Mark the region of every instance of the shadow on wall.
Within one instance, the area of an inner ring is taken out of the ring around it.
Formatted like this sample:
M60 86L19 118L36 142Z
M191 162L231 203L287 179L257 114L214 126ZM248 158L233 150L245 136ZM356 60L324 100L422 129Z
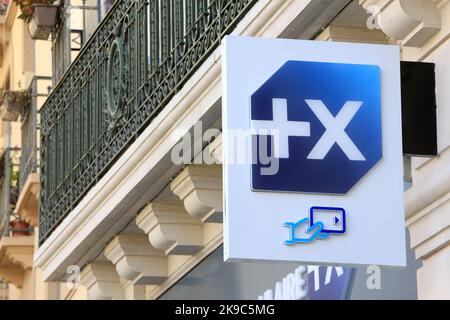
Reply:
M381 289L368 290L367 285L367 280L370 275L366 273L366 268L357 268L355 275L352 292L350 296L352 300L355 299L365 300L388 299L416 300L418 296L417 287L417 269L422 268L422 263L415 259L414 251L410 249L410 238L409 231L406 230L407 260L407 268L398 269L385 267L381 268Z

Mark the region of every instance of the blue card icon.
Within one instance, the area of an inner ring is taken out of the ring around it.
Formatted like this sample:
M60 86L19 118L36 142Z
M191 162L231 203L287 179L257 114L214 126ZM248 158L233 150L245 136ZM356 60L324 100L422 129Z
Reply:
M311 226L318 222L323 223L323 228L320 232L331 234L342 234L346 232L346 214L345 209L341 208L333 207L312 207L310 210L309 222Z

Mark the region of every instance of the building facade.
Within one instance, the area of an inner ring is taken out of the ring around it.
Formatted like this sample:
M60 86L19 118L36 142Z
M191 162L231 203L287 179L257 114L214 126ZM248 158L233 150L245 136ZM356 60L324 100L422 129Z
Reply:
M38 225L38 197L39 191L38 166L38 134L37 129L38 111L47 97L51 84L51 62L48 58L51 53L50 43L45 41L33 41L28 34L27 25L18 18L21 13L18 4L11 1L2 1L0 13L0 27L1 31L0 48L0 72L1 104L0 108L1 120L1 203L0 276L2 280L1 299L47 299L52 297L52 284L44 283L39 269L33 266L33 255L38 246L36 229Z
M12 211L34 227L34 233L26 238L34 259L27 258L27 264L11 259L23 274L35 273L37 287L45 289L45 294L29 296L11 294L10 298L100 299L231 298L256 298L280 278L296 269L296 265L272 267L261 264L231 266L221 261L223 237L221 110L221 41L226 34L247 36L400 45L403 61L430 62L435 64L436 80L438 157L413 157L405 154L405 218L409 239L408 269L401 271L382 270L386 283L385 291L362 292L365 270L358 268L351 298L450 299L450 210L447 201L449 192L450 96L448 88L450 76L450 0L152 0L82 1L57 1L58 17L47 40L32 40L27 33L12 38L14 32L24 32L31 24L16 19L19 8L13 4L8 5L3 25L10 44L21 41L31 49L14 46L15 51L2 42L2 89L20 90L16 83L21 80L22 87L51 87L49 96L45 90L32 93L31 103L39 112L32 116L19 115L22 125L8 132L8 137L21 136L19 196ZM19 285L3 274L0 263L0 274L6 282L25 291L26 281ZM173 155L180 155L180 145L184 145L183 161L177 161ZM26 122L33 117L39 125L33 130ZM35 153L36 162L26 160ZM17 59L27 54L34 58ZM394 291L399 285L406 291Z

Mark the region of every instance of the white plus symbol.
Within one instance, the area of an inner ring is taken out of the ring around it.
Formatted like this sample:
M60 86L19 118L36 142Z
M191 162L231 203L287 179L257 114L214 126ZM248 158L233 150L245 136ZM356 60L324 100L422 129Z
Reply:
M251 127L257 134L266 133L274 136L273 143L274 154L275 158L285 159L289 158L289 136L306 137L311 137L310 128L310 122L292 121L288 121L287 110L287 99L272 99L273 113L273 120L251 120Z

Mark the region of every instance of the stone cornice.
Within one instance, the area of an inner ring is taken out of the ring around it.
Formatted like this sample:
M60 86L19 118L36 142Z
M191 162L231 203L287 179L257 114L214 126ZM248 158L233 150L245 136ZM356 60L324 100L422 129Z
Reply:
M366 9L372 6L378 7L380 11L378 15L378 23L383 32L404 46L417 47L421 47L435 35L441 29L441 18L438 11L437 5L437 1L409 0L360 0L360 4Z
M389 38L380 30L368 30L363 28L349 27L337 26L331 25L325 29L315 40L324 41L338 41L347 42L366 43L370 43L389 44Z

